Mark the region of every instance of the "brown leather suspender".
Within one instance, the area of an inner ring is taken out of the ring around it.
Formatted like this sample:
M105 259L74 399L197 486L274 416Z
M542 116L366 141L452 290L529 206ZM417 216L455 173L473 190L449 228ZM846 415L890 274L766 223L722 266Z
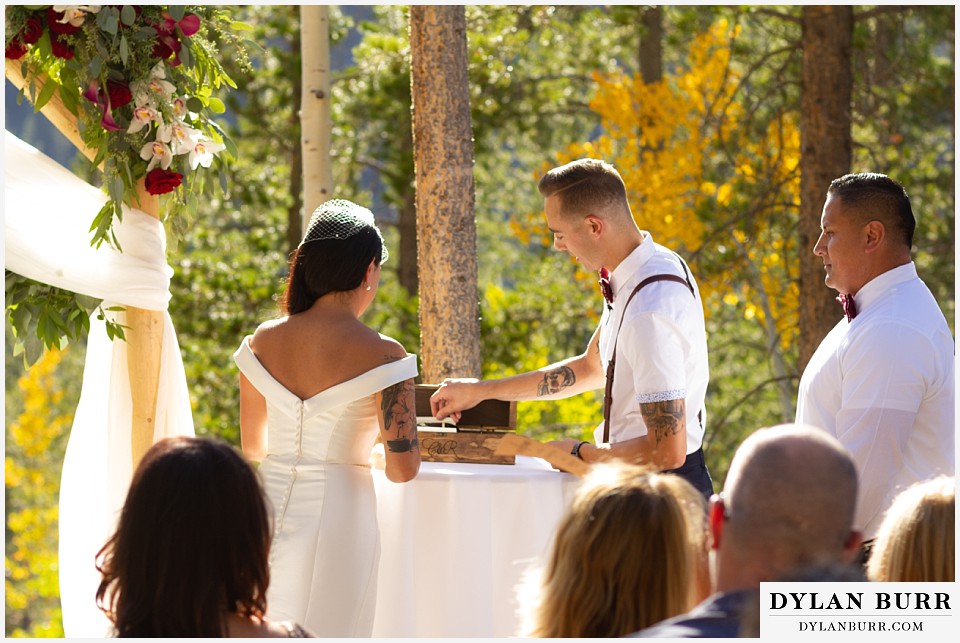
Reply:
M695 298L695 293L689 278L689 273L681 259L681 265L688 276L685 278L670 274L660 274L649 277L640 282L631 293L624 306L614 343L612 355L607 367L603 411L604 424L603 443L609 443L611 413L613 400L612 396L616 357L616 348L620 330L629 305L635 295L648 284L659 281L672 281L686 285Z

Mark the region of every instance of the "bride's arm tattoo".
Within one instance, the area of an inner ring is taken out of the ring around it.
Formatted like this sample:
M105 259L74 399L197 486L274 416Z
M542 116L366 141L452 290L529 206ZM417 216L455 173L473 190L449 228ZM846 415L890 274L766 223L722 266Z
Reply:
M386 439L386 446L389 451L397 453L409 452L418 446L415 409L412 405L414 400L413 392L414 388L413 380L405 380L383 390L381 396L381 407L383 415L384 433L391 434L395 432L396 439Z
M576 376L572 368L566 366L562 366L555 369L545 372L543 376L543 381L538 384L537 396L540 397L558 393L562 389L573 385L576 380Z
M679 399L646 403L640 403L641 415L647 427L649 432L653 434L657 445L666 437L678 434L684 421L684 400Z

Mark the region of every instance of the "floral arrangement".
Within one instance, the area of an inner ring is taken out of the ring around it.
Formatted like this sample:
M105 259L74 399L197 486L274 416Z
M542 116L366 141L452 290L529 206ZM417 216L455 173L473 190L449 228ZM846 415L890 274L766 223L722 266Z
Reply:
M166 213L172 215L195 200L189 199L204 189L200 167L220 170L221 185L225 187L222 152L236 156L236 147L212 118L226 109L214 92L223 86L237 87L218 61L218 45L233 45L242 61L247 60L237 32L250 27L231 21L224 10L205 6L97 5L6 6L5 58L22 61L22 72L28 83L21 91L21 98L27 88L37 111L56 96L78 120L78 129L85 145L96 152L94 166L103 166L103 185L110 198L94 220L92 244L117 243L111 229L113 218L122 216L121 203L136 204L138 182L143 181L145 191L154 195L175 193Z
M103 169L102 184L110 198L92 222L92 246L105 242L120 248L112 231L113 220L122 218L122 202L137 206L139 182L148 194L166 195L164 213L168 217L208 201L197 197L205 191L203 169L219 172L220 185L226 191L223 155L236 156L236 147L212 118L226 110L223 102L213 94L224 86L237 87L218 61L223 48L240 63L242 69L250 69L241 32L252 28L231 20L225 9L205 6L109 5L6 5L5 10L5 56L8 61L20 61L20 71L26 83L18 95L18 101L27 95L37 112L54 99L77 118L78 131L85 146L96 153L92 165ZM14 332L13 355L23 354L25 366L35 362L46 348L61 347L83 336L89 328L89 315L95 311L106 323L108 336L124 338L123 326L106 318L101 301L45 285L6 270L6 314Z

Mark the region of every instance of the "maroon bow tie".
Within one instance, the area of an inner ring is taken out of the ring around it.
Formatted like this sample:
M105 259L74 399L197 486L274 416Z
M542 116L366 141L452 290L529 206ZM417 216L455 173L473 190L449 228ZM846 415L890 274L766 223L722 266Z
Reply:
M848 322L852 321L857 315L856 305L853 296L848 294L839 294L835 299L842 304L844 313Z
M612 305L613 299L613 292L611 283L609 278L611 273L605 268L601 268L599 272L599 284L604 298L608 306Z

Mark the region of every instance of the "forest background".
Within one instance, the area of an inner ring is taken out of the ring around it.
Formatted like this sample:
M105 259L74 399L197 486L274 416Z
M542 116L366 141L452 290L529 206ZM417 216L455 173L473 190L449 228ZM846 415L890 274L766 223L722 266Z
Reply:
M803 37L800 7L604 6L467 6L466 11L474 152L483 374L498 377L528 370L582 352L600 315L595 277L552 248L535 182L547 168L586 155L608 159L624 174L638 225L687 258L701 286L707 321L711 373L704 449L718 489L735 447L754 429L793 419L798 378L799 265L817 259L799 242ZM213 196L193 220L168 220L168 261L175 269L170 310L182 350L198 434L217 435L239 446L237 371L230 354L259 322L276 315L288 254L301 235L299 10L293 6L234 7L234 17L253 26L252 72L242 72L228 50L222 55L240 89L228 98L228 131L240 150L225 195ZM852 170L885 172L906 186L918 219L914 253L919 271L955 328L954 157L954 6L856 7L849 61L854 80L851 105ZM372 205L392 253L366 322L416 353L419 349L414 176L407 11L403 6L331 7L334 195ZM5 632L7 636L62 636L57 585L57 497L64 450L79 393L84 354L83 342L44 355L30 370L11 354L10 326L6 329L5 464ZM562 435L589 439L600 414L599 395L584 395L565 402L519 404L518 430L543 441ZM49 136L40 116L17 117L9 83L5 90L8 129L61 160L94 182L98 179L64 142Z

